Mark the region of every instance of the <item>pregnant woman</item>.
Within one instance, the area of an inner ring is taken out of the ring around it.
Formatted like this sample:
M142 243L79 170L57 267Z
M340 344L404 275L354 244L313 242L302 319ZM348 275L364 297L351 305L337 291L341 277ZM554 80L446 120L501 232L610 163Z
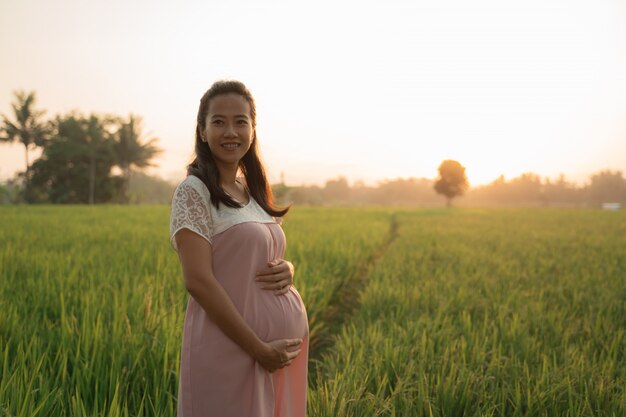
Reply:
M186 288L190 294L184 322L178 400L178 417L284 417L306 416L307 365L309 328L305 307L299 294L293 286L293 265L283 259L285 248L285 236L279 223L288 210L276 208L257 149L256 110L252 95L242 83L235 81L217 81L201 98L197 119L194 160L187 168L187 177L178 184L172 199L170 226L170 240L179 257Z

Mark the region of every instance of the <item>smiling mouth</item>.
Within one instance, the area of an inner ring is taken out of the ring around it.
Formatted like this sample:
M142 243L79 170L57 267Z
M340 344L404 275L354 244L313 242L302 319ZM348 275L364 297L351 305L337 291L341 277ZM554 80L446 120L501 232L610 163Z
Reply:
M241 146L239 143L223 143L225 144L221 144L221 147L228 149L235 149Z

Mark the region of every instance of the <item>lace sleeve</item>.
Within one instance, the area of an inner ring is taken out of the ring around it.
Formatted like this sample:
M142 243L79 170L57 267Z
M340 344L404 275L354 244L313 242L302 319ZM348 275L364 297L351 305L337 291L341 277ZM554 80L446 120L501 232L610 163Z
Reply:
M179 230L186 228L198 234L211 243L211 230L212 226L209 202L204 199L197 189L192 186L188 181L182 181L176 189L173 196L172 201L170 217L170 242L174 250L178 251L175 236Z

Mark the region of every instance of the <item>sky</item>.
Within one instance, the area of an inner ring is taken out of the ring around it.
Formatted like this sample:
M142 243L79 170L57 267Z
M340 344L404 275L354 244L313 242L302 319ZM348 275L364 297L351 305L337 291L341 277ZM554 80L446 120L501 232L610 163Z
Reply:
M38 107L50 117L76 109L85 114L141 115L146 138L157 137L164 152L153 161L159 165L146 172L174 181L184 178L186 165L192 158L196 114L200 98L216 79L237 79L247 84L257 103L257 136L270 181L277 182L283 174L286 184L321 184L339 176L373 185L379 180L412 177L436 178L438 165L447 158L459 161L465 168L471 187L490 182L502 175L509 179L528 171L552 179L561 174L580 185L601 169L626 170L626 4L623 0L423 1L322 0L318 1L184 1L0 0L0 113L10 116L14 90L36 91ZM24 146L0 144L0 181L24 169Z

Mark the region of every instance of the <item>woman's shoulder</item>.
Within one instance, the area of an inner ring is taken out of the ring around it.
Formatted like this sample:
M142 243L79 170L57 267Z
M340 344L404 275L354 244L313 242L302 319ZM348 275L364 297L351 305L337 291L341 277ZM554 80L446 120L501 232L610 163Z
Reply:
M195 191L202 196L205 200L210 201L210 193L206 185L200 178L190 174L178 183L175 190L175 195L183 191L191 189Z
M208 194L208 189L202 180L198 177L194 175L190 174L180 181L177 187L186 186L190 186L194 188L195 189L200 190L204 189Z

